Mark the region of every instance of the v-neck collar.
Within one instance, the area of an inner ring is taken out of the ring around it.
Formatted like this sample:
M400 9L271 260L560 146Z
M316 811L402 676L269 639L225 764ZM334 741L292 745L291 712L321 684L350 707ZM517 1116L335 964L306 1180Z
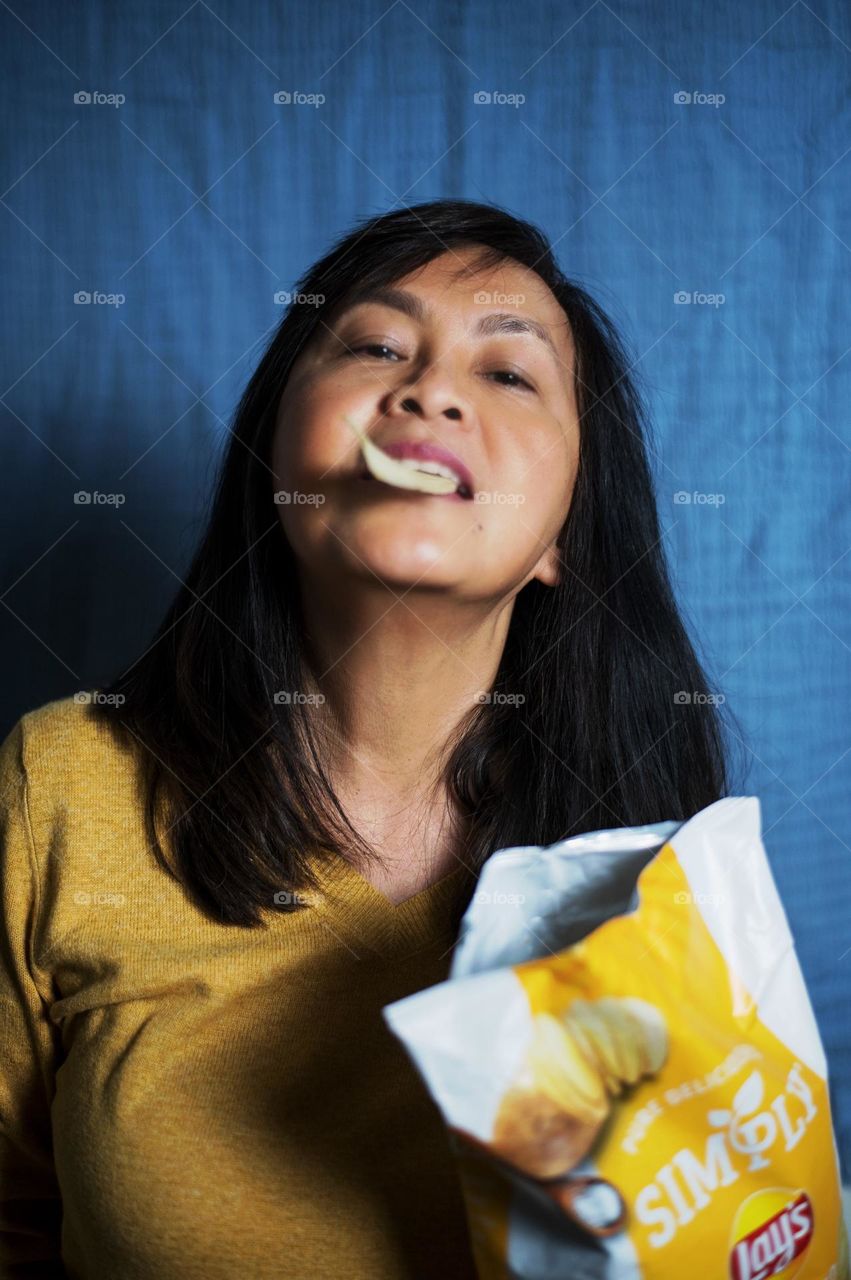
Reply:
M322 850L313 863L322 902L317 909L326 913L328 926L341 935L355 955L364 948L386 957L410 955L430 944L441 943L448 949L454 942L456 930L452 919L454 906L464 881L465 867L461 863L438 881L396 904L367 880L365 876L335 851Z

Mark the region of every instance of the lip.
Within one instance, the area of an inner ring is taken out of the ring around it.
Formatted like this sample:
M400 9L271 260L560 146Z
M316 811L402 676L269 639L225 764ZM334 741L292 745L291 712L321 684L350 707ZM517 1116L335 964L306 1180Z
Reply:
M398 440L387 443L382 443L378 446L388 455L397 459L405 459L410 458L422 461L431 461L440 463L452 469L458 477L461 487L466 487L470 498L465 498L456 491L446 495L435 495L453 498L462 497L462 500L470 500L475 492L475 483L469 468L451 451L432 441ZM361 473L369 474L364 466Z

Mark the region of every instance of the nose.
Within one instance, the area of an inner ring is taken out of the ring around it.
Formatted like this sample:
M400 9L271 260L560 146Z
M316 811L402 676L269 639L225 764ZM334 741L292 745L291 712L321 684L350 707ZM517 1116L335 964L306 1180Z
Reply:
M399 406L401 410L421 416L428 416L419 400L409 396L402 400ZM462 415L460 410L457 406L449 405L441 411L443 416L456 421L461 420Z
M409 414L429 420L435 420L441 417L454 421L461 421L468 416L463 404L453 389L450 376L433 364L407 386L390 393L385 409L385 416L390 417Z

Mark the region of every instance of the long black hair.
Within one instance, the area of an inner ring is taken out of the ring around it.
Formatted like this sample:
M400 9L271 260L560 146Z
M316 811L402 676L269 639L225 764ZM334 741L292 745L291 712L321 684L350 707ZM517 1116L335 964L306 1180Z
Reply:
M309 903L313 854L330 849L347 859L375 856L349 821L325 772L308 702L275 700L275 692L306 688L296 564L272 501L270 453L278 403L297 353L355 290L394 283L448 250L477 248L476 267L492 267L510 260L538 273L567 316L576 356L575 389L580 417L580 459L573 499L558 541L562 581L553 588L531 580L517 596L493 693L510 692L475 705L447 749L444 778L465 827L462 857L471 884L494 850L516 844L545 844L584 831L686 818L728 792L729 776L720 712L681 619L667 570L647 452L648 418L625 347L613 323L586 290L563 275L541 230L497 207L465 200L436 200L363 220L303 277L237 406L207 525L184 582L147 651L101 692L121 696L92 703L118 732L138 740L146 784L147 818L156 856L204 911L223 924L261 925L264 910L295 911Z

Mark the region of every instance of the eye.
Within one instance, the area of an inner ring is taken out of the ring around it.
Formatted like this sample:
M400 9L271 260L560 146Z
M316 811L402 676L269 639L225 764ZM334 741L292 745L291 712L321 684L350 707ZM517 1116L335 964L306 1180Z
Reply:
M399 354L384 344L375 343L371 344L366 344L349 349L351 354L357 354L361 352L366 352L370 353L379 352L387 352L391 355L398 357Z
M390 356L397 360L405 357L385 344L379 343L368 343L348 348L347 353L351 355L358 355L362 353L373 354L378 353L375 358L384 359ZM524 378L514 370L506 369L491 372L485 376L500 378L511 378L517 380L511 383L505 382L501 384L509 389L523 390L534 393L534 387ZM387 353L386 356L379 353Z
M517 379L516 383L506 383L500 384L512 389L525 389L528 391L535 391L529 382L513 370L498 370L493 372L490 376L497 377L508 377Z

